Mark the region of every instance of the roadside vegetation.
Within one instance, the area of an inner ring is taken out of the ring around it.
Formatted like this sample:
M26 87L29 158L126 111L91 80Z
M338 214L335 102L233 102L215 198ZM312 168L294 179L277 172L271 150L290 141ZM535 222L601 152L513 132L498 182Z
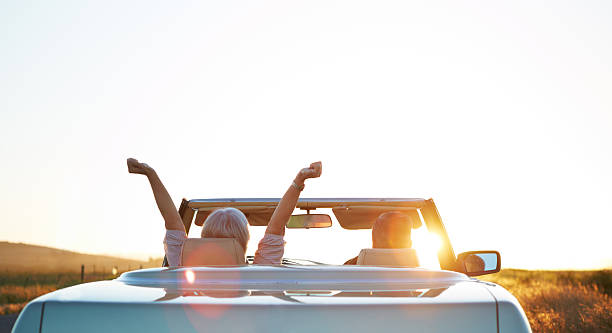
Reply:
M534 332L612 332L612 270L590 271L534 271L506 269L497 274L481 277L481 279L499 284L512 293L518 300L524 309Z
M0 315L18 313L28 302L37 297L56 290L78 284L82 283L80 273L69 272L59 273L25 273L21 272L17 273L3 272L0 275ZM113 274L99 274L86 274L83 282L89 282L114 278Z
M51 272L47 271L39 272L12 271L8 270L0 271L0 315L4 315L18 313L24 308L27 303L37 297L53 291L82 283L113 279L123 272L115 267L102 267L98 266L98 271L85 267L83 277L79 271L78 265L74 270L70 271L56 272ZM143 265L137 266L137 268L161 267L162 258L158 259L151 259ZM128 266L123 269L127 270ZM90 263L89 267L93 267Z
M162 258L155 259L151 258L147 261L142 261L102 255L95 255L85 254L37 245L1 241L0 246L0 315L18 313L31 300L39 296L55 290L86 282L111 279L122 272L140 268L161 267ZM83 273L83 279L81 279L81 269Z

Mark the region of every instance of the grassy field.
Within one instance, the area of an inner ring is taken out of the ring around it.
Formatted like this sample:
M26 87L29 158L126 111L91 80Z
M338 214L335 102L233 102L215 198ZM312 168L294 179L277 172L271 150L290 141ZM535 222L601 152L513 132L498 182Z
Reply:
M5 272L0 273L0 315L17 313L31 300L41 295L63 288L81 283L80 273L69 272L61 273L27 273L21 272L17 273ZM98 273L96 274L86 274L83 282L88 282L115 278L112 274L106 274Z
M519 301L525 311L534 332L612 332L612 270L592 271L532 271L507 269L493 275L480 277L481 279L493 282L501 285L511 292Z
M508 269L496 274L482 277L482 279L500 284L515 295L525 310L534 332L612 332L612 271L529 271ZM0 272L0 314L18 313L29 301L38 296L61 288L81 283L79 273L11 273L7 272ZM85 282L114 278L113 274L105 273L85 274Z
M148 262L109 256L85 254L42 246L20 243L0 242L0 315L17 313L31 300L39 296L55 290L81 283L114 278L116 274L133 269L155 267L161 267L161 259L150 259ZM81 281L81 265L84 269L84 281Z
M34 273L5 271L0 273L0 315L18 313L31 300L37 297L53 291L82 283L113 279L123 272L117 271L115 275L110 269L105 272L100 272L86 271L84 275L84 280L81 282L81 274L72 271L68 272L42 272ZM147 263L144 268L161 266L162 259L155 259Z

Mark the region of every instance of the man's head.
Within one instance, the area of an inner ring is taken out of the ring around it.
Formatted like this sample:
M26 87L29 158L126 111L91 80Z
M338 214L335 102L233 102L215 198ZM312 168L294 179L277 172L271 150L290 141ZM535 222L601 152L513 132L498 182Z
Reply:
M466 272L480 272L485 270L485 263L483 259L479 256L475 254L472 254L465 258L464 263Z
M412 246L411 235L411 231L413 223L409 216L400 212L392 211L379 215L372 228L372 236L373 248L409 248Z

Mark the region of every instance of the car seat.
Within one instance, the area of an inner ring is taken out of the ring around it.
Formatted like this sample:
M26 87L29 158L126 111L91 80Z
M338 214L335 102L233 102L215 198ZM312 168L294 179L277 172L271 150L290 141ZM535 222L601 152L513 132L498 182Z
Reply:
M221 265L245 265L245 251L235 238L188 238L183 245L181 255L181 266L188 266Z
M357 261L357 265L393 266L408 267L419 267L419 261L415 249L411 248L392 249L382 248L369 248L367 249L362 249L359 254Z

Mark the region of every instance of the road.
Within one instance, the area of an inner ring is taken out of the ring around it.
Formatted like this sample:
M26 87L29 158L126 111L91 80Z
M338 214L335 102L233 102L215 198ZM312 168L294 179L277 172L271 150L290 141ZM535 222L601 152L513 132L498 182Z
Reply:
M17 318L18 314L11 314L13 315L8 315L0 316L0 333L10 333L13 326Z

